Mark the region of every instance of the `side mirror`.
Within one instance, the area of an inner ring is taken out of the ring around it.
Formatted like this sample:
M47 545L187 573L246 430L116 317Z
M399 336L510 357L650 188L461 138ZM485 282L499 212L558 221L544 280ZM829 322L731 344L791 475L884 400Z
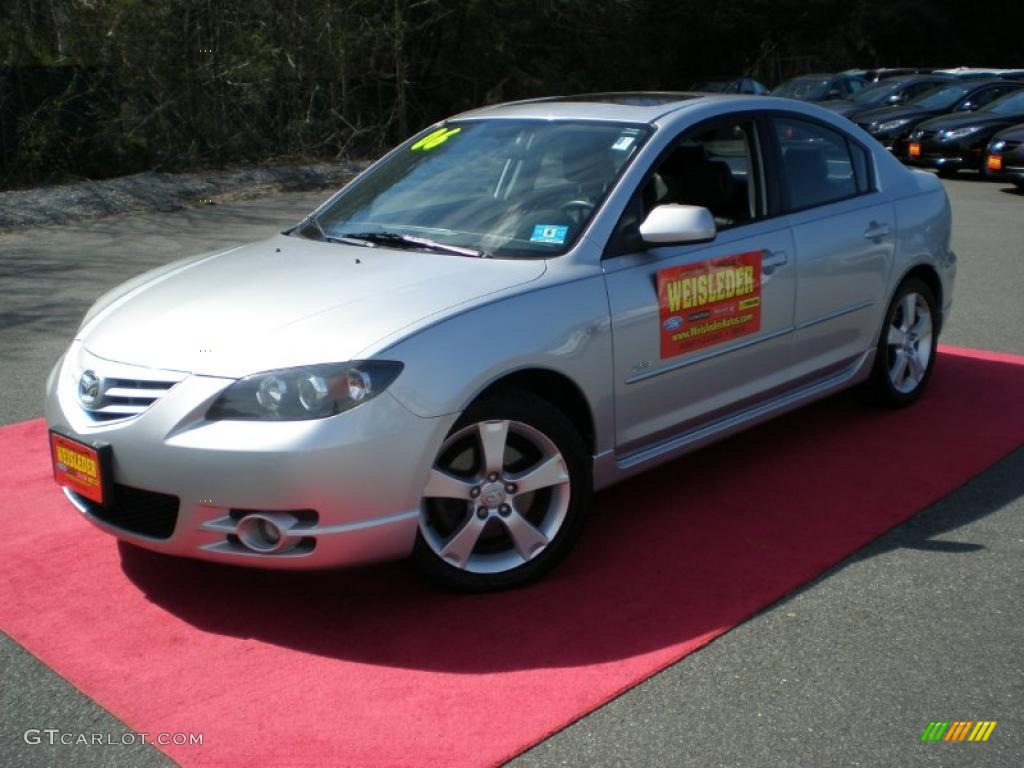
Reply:
M903 94L898 93L890 95L887 99L887 102L891 104L900 104L904 102L907 97Z
M968 112L973 111L977 108L973 102L968 101L961 105L958 111L964 111Z
M678 244L708 241L715 238L717 231L713 216L707 208L697 206L674 204L656 206L639 226L639 233L644 243L655 245Z

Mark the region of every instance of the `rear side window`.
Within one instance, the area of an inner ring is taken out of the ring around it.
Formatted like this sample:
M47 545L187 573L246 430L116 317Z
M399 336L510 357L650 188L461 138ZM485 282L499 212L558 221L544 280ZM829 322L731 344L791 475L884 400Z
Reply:
M781 184L785 197L787 211L800 210L849 198L868 190L868 157L864 149L848 141L842 133L812 122L791 118L776 117L774 123L780 151L783 176Z

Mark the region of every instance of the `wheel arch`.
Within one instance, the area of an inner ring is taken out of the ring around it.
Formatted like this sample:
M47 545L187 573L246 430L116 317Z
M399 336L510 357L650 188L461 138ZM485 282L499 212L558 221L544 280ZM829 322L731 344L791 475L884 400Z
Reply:
M938 324L937 332L941 332L944 319L943 314L944 299L942 282L938 272L932 264L918 263L907 270L895 284L891 296L895 296L900 287L908 280L914 278L921 279L931 290L935 299Z
M545 400L563 412L577 430L592 456L596 451L596 435L594 415L591 405L580 387L569 376L549 368L531 367L508 372L492 381L470 398L463 409L484 398L500 395L502 391L513 390L527 391Z

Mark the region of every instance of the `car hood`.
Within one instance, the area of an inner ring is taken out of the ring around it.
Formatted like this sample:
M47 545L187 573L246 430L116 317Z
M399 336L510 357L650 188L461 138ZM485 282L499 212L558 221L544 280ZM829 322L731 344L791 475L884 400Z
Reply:
M861 105L852 101L841 99L836 99L820 102L819 103L820 106L841 115L849 115L865 108Z
M1002 130L993 138L1018 141L1019 140L1024 140L1024 123L1021 123Z
M504 260L325 243L284 236L278 237L184 264L137 285L93 314L77 336L88 351L105 359L142 366L216 376L237 377L261 371L320 362L353 360L377 341L445 311L540 278L547 266L543 260Z
M897 105L871 109L857 114L857 122L863 124L881 122L903 118L922 119L941 114L943 110L930 110L914 107Z
M953 130L970 126L982 126L989 127L995 130L1001 127L1008 127L1021 120L1021 116L1010 116L989 114L982 112L971 112L952 115L942 115L923 122L918 127L933 130Z

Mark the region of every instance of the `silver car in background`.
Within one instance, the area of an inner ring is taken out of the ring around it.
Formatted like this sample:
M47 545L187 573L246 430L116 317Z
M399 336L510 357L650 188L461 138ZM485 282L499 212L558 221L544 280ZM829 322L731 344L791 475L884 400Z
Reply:
M292 229L265 241L178 262L137 277L97 300L48 379L46 409L56 479L79 512L116 537L162 553L280 569L326 567L412 556L429 575L454 588L480 591L521 585L554 566L580 534L594 491L840 389L861 384L885 404L903 407L922 395L933 369L938 334L951 303L955 267L947 196L934 176L905 169L859 128L819 107L771 97L625 93L536 100L482 108L434 125L392 151Z

